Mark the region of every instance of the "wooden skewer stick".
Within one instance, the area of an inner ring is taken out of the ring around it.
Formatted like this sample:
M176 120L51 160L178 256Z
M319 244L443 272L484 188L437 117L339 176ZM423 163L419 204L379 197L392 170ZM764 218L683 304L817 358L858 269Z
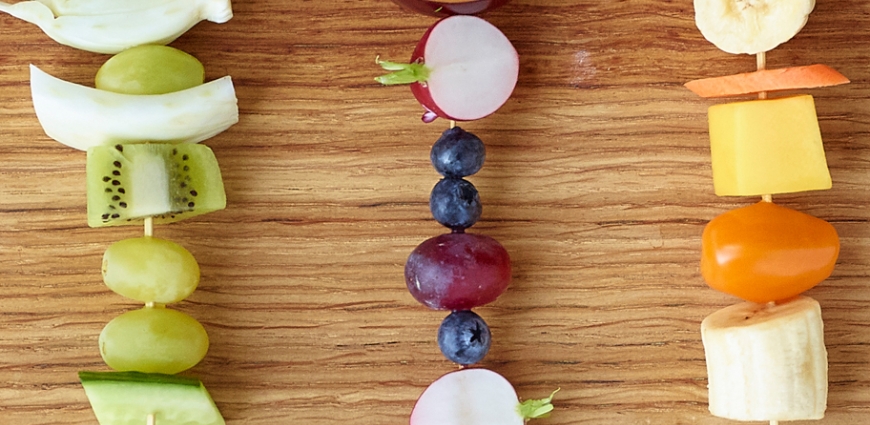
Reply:
M770 423L770 425L777 425L779 424L777 420L771 420Z
M152 414L148 414L146 420L146 425L155 425L156 417L155 419L155 414L151 413Z
M766 52L761 52L756 55L757 69L760 71L766 69ZM758 99L766 99L768 94L764 91L758 93Z
M757 69L758 71L766 69L766 52L761 52L756 55ZM762 201L770 203L772 202L772 194L766 194L762 196ZM767 99L767 93L763 91L758 93L758 99Z
M151 217L146 217L144 221L144 236L149 237L153 236L153 218Z
M456 123L455 120L450 120L450 124L449 128L451 129L456 127Z

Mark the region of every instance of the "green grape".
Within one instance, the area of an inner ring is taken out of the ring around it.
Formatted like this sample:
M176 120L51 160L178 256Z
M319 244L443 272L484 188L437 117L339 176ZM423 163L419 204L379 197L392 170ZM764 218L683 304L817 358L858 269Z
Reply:
M105 284L113 291L123 296L143 302L154 302L164 304L177 302L189 296L197 287L200 276L200 269L192 254L183 247L171 241L147 236L122 240L111 245L104 254L102 266L102 273Z
M144 45L129 49L115 55L105 62L96 74L95 85L98 89L127 94L163 94L183 90L202 84L204 80L204 67L196 58L180 50L168 46L152 45Z
M174 374L193 367L205 356L208 348L208 336L202 325L193 318L183 313L159 306L129 311L115 318L106 325L99 337L100 352L107 365L118 371L134 371L152 373Z

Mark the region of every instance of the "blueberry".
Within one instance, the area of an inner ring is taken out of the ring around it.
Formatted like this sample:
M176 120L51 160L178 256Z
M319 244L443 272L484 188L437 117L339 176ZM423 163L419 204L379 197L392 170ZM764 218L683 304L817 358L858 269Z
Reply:
M462 365L469 365L474 364L482 360L489 350L491 342L491 335L489 327L479 315L469 310L454 311L443 320L438 330L438 341L439 347L447 359Z
M445 177L454 177L459 178L475 174L482 168L485 158L485 147L482 141L475 135L465 131L458 126L445 131L432 148L430 154L430 159L435 169Z
M463 179L453 178L445 178L437 183L430 194L430 210L435 220L445 226L454 230L463 230L475 224L481 216L482 207L477 189L469 182Z

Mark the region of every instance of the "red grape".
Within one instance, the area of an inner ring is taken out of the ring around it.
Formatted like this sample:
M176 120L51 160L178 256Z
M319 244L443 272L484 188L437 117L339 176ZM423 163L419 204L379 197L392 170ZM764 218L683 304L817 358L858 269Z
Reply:
M509 255L503 246L492 238L480 234L452 233L437 236L429 239L420 244L410 255L405 266L405 277L407 286L413 297L421 303L433 309L446 310L466 310L492 302L506 289L510 281L511 271Z

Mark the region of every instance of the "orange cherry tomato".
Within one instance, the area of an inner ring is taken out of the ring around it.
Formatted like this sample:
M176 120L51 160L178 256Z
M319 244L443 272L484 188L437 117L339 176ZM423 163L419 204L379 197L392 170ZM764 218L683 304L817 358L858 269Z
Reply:
M839 253L839 238L833 226L824 220L768 202L759 203L727 212L707 223L702 238L701 273L710 287L756 303L764 303L784 300L800 294L813 287L830 276Z

